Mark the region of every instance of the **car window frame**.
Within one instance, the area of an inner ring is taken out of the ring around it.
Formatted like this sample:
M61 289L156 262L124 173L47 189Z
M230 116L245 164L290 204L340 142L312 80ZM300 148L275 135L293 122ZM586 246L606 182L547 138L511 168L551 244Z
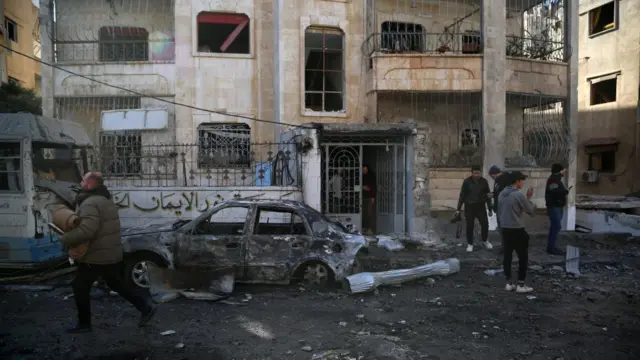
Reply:
M274 205L256 205L254 212L254 217L251 232L251 236L272 236L265 234L257 234L256 232L260 218L260 211L263 210L278 212L290 212L300 217L307 233L303 235L297 234L277 235L280 236L303 236L312 237L313 232L312 232L307 219L301 212L296 209L291 209L293 208Z

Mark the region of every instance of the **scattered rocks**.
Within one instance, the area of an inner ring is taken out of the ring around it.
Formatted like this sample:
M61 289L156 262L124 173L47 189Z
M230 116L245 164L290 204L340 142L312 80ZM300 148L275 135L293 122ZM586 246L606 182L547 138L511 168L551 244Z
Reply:
M300 349L306 352L310 352L312 351L312 347L307 345L308 346L304 346Z
M176 331L172 330L166 330L168 331L161 332L160 335L165 336L176 334Z
M543 267L539 265L531 265L530 267L529 265L529 270L535 271L539 271L543 270Z

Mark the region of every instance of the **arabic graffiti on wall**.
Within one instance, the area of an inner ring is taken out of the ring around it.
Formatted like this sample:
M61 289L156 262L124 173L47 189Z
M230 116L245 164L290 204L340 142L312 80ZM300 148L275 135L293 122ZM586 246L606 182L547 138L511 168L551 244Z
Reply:
M113 193L113 200L121 211L125 209L133 209L139 212L148 213L163 211L170 212L179 217L184 213L197 212L201 213L205 212L217 204L226 200L223 194L219 193L195 191L178 192L174 191L162 191L158 192L140 191L124 191ZM238 192L229 192L227 196L230 199L238 199L243 196Z

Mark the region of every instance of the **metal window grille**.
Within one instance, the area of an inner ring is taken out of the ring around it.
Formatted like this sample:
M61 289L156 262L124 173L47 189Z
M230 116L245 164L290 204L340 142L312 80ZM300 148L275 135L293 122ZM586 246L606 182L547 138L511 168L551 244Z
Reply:
M198 168L249 167L251 163L251 130L249 126L245 124L201 124L198 128Z

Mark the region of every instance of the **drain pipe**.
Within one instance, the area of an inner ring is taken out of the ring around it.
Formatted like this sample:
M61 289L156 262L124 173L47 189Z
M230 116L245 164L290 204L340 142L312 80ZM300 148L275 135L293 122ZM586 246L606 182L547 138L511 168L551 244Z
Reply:
M282 83L281 77L282 73L282 64L280 58L281 48L280 50L281 43L280 39L281 31L282 0L274 0L273 18L274 28L274 92L275 90L274 99L274 120L277 124L274 124L274 141L279 143L281 131L281 125L282 107L281 109L282 101L281 87Z

